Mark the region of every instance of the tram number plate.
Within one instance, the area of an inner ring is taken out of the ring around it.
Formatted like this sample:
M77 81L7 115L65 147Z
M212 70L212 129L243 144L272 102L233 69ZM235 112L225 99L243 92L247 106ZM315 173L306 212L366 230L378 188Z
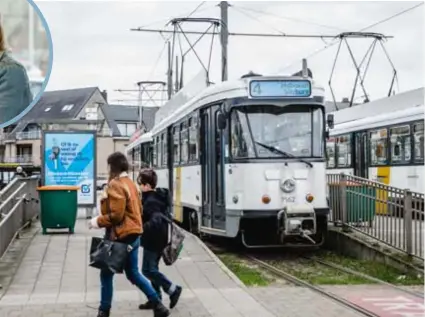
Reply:
M295 201L295 197L293 196L289 196L291 197L283 197L283 201L287 203L294 203Z

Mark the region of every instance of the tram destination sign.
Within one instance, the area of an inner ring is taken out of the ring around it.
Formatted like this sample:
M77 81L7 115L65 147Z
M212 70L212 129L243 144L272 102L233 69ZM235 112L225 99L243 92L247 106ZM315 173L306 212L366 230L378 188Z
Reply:
M299 80L290 79L286 80L252 80L249 84L249 96L252 98L307 98L311 96L311 82L308 80Z

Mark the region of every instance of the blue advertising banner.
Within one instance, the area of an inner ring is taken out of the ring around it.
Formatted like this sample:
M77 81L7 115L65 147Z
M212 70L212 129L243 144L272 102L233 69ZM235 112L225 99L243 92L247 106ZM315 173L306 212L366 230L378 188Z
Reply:
M80 187L78 195L78 205L96 205L96 134L92 132L83 132L79 131L73 132L68 132L50 131L44 133L43 152L43 173L44 185L48 186L52 185L67 186L76 186Z

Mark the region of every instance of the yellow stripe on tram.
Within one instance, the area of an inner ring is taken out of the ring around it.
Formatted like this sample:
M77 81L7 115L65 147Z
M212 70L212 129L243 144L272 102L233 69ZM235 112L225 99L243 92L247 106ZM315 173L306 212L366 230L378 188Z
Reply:
M382 189L378 189L376 192L376 196L377 200L375 206L377 215L378 214L387 214L388 212L388 206L386 202L389 198L389 194L387 190ZM377 173L378 181L386 185L389 185L390 181L390 166L383 166L377 168Z
M174 219L179 222L183 222L183 212L181 202L181 185L182 181L181 174L181 167L176 167L175 172L176 170L176 176L174 190L175 190L174 209Z

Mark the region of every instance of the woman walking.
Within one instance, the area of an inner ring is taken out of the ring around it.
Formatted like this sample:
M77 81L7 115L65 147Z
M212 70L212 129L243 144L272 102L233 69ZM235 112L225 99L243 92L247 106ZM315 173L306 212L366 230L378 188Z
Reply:
M91 220L89 224L89 228L106 228L107 234L111 234L112 240L121 242L130 245L133 249L129 252L125 269L125 273L128 280L139 288L147 297L152 304L152 308L154 311L154 317L166 317L170 314L168 310L162 303L156 292L148 280L139 272L138 263L138 258L140 243L140 234L143 232L141 216L142 208L139 196L139 191L137 187L128 176L128 171L129 167L128 162L124 154L117 152L110 155L107 160L109 171L109 182L101 200L101 215ZM101 290L101 300L97 317L109 317L112 302L113 292L113 280L114 274L109 271L101 270L100 274Z
M9 55L7 51L5 34L2 26L0 23L0 124L7 122L22 113L31 103L33 99L26 70L23 66Z
M159 263L162 253L168 242L168 223L165 217L168 217L169 195L169 190L162 188L156 188L157 184L157 176L154 170L148 169L142 169L137 180L142 190L143 216L144 231L141 239L143 247L143 258L142 271L145 276L149 278L153 286L157 293L159 298L161 298L161 288L170 296L170 308L174 308L178 301L182 292L182 287L173 283L163 274L159 270ZM140 305L139 309L152 309L155 305L148 298L148 302Z

